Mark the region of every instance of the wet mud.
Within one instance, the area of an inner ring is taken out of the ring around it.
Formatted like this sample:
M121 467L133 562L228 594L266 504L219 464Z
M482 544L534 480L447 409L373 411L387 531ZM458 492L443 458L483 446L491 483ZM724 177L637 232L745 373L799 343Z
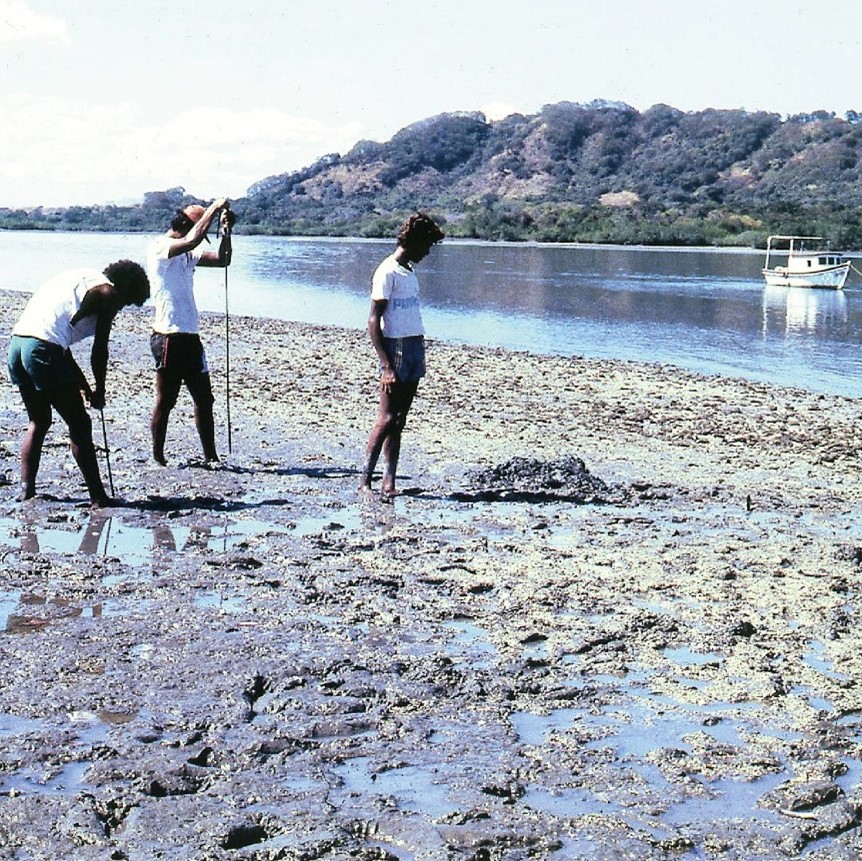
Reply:
M357 492L361 451L375 412L374 360L363 333L241 318L231 321L233 450L215 470L200 465L188 397L182 397L168 432L166 468L147 456L152 386L145 313L122 312L113 333L106 425L119 508L90 512L59 421L47 438L37 500L15 504L17 456L26 420L15 390L3 389L0 492L0 859L400 859L856 859L862 851L862 714L859 583L862 566L858 402L685 373L671 368L429 344L429 368L405 434L398 496L391 505ZM222 423L224 418L223 331L218 318L206 318L204 331ZM9 331L24 297L4 293L3 331Z
M452 498L461 501L487 502L491 501L538 502L566 501L576 503L600 503L624 499L625 491L619 488L615 495L602 479L591 474L583 460L572 454L552 461L547 461L525 457L514 457L504 463L488 468L467 470L466 478L470 490L453 492Z

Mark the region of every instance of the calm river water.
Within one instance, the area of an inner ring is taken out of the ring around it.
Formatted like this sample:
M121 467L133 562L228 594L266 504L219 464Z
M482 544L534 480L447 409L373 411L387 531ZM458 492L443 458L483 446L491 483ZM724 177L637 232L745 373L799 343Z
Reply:
M759 274L763 255L755 252L487 244L446 240L418 268L428 337L463 343L498 346L547 354L576 355L665 363L705 373L740 377L856 397L862 385L862 277L852 272L844 292L765 287ZM357 328L363 328L367 316L371 275L378 262L394 247L391 241L248 237L236 235L234 261L229 274L230 312ZM102 266L123 256L143 261L148 235L0 232L0 287L30 291L57 271L70 266ZM204 310L224 311L224 276L221 270L199 270L195 281L199 305Z

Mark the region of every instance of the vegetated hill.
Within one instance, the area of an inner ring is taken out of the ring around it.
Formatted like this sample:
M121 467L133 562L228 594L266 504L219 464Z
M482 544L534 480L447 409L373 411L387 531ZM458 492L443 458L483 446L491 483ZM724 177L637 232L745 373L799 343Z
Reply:
M737 110L682 111L659 104L642 113L623 103L599 101L588 104L562 103L548 105L535 115L515 115L489 122L482 113L449 113L427 119L400 130L389 142L360 141L347 155L329 154L305 169L263 179L235 204L245 231L286 234L390 236L406 213L420 207L444 221L448 235L480 238L670 244L762 244L768 232L826 234L844 248L862 248L862 117L851 110L843 119L822 111L782 119L778 114ZM166 205L186 200L183 188L148 195L137 216L127 216L148 230L154 204L160 211L159 227L164 227ZM92 215L103 215L104 208L94 207Z

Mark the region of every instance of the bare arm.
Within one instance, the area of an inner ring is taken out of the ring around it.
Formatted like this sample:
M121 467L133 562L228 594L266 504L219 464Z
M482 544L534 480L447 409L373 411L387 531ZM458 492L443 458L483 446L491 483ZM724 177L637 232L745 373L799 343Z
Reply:
M96 325L93 346L91 352L91 366L95 383L95 389L91 390L83 373L78 369L85 394L93 407L100 409L104 407L105 386L108 358L108 342L112 324L121 304L114 288L109 283L90 288L85 295L79 309L70 321L73 326L85 317L96 316Z
M384 338L382 328L382 316L388 304L387 300L381 299L372 301L368 322L368 330L371 341L378 356L382 370L380 383L383 389L388 392L397 380L394 370L391 366L388 356L384 347Z
M235 219L226 202L221 210L219 218L219 230L221 237L218 253L206 252L201 256L198 264L207 267L219 267L224 268L230 265L232 256L231 229Z
M232 249L230 233L228 229L222 236L218 252L205 252L199 260L198 265L206 267L219 267L223 268L230 265L232 256Z
M187 252L194 249L202 242L208 231L212 221L218 211L223 208L226 203L226 198L220 198L212 202L202 216L185 236L171 240L168 249L168 257L171 258Z
M95 387L89 398L91 405L97 409L103 409L105 401L105 384L109 354L108 343L112 323L116 312L106 312L99 315L97 319L95 336L91 354L91 367L95 383Z

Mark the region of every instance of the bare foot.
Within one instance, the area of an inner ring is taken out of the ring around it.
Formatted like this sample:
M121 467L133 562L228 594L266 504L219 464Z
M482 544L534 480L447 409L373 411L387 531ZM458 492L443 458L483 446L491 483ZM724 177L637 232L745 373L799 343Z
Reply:
M91 501L90 507L95 510L106 508L118 507L123 504L121 500L106 496L93 499Z
M222 462L218 459L211 460L205 459L193 459L179 464L179 468L200 469L212 471L222 469Z
M388 485L382 485L380 491L380 498L382 502L391 503L393 502L395 497L399 495L399 491L396 490L394 486Z

